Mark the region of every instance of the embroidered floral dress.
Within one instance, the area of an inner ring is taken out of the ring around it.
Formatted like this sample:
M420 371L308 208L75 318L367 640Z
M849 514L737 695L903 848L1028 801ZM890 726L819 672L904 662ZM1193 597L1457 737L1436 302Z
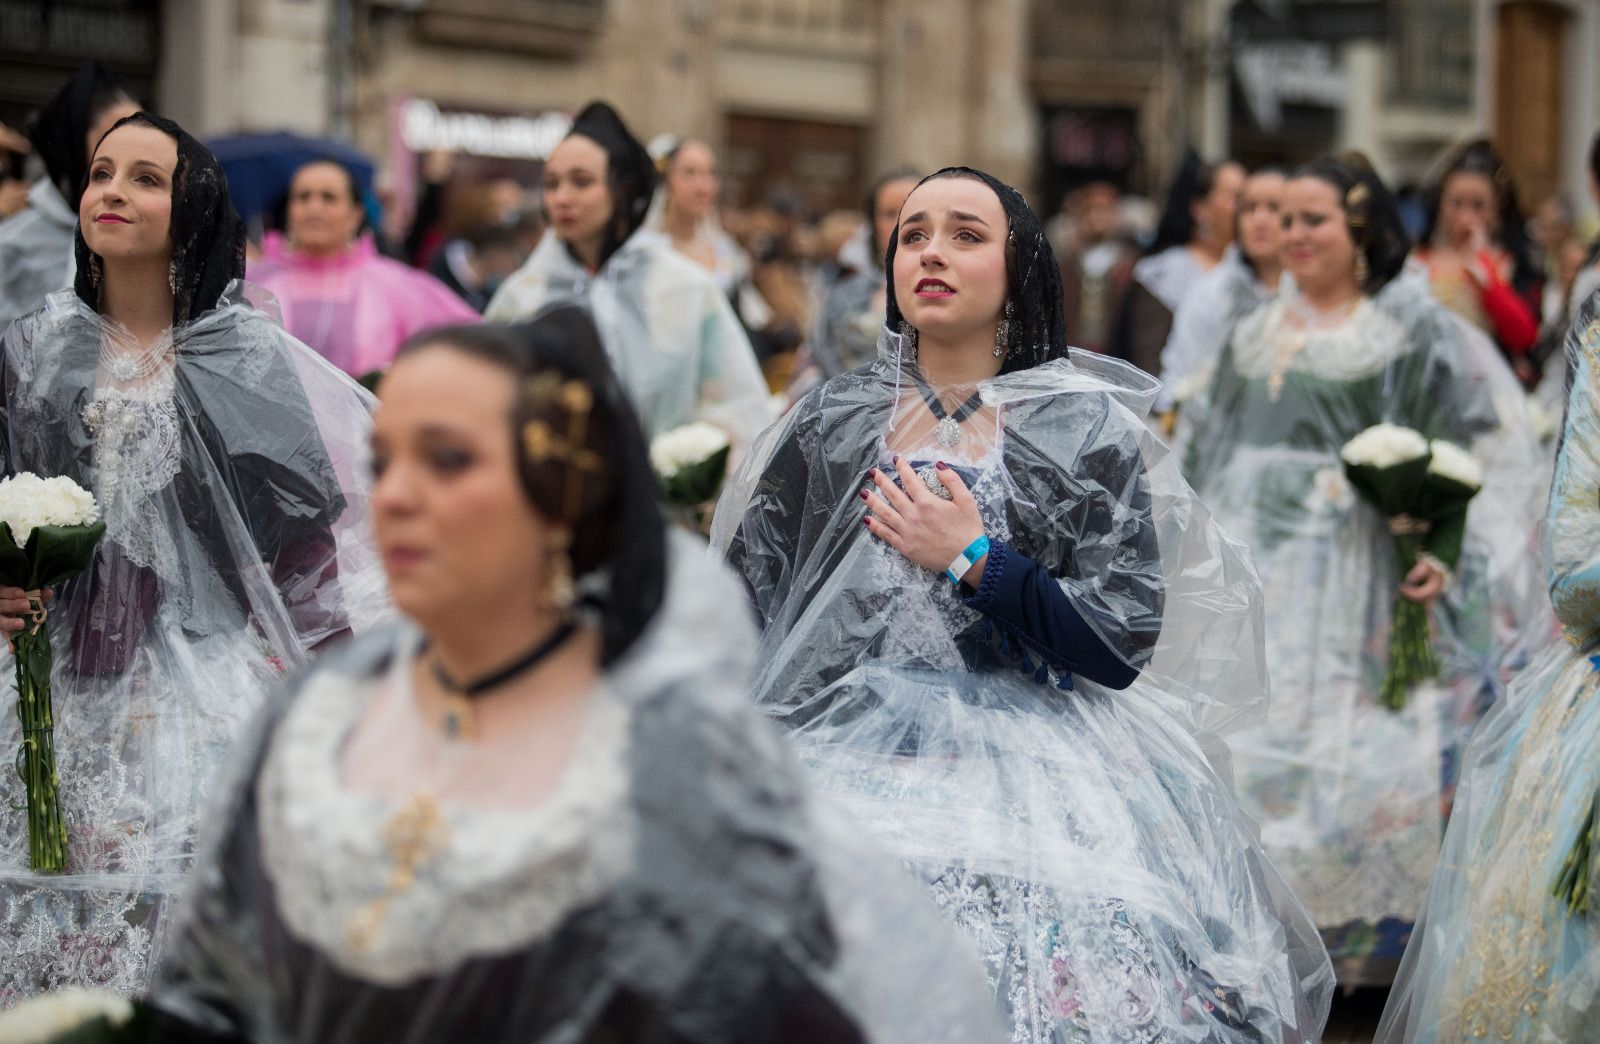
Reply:
M347 784L358 750L416 749L448 779L451 759L479 765L497 752L450 739L416 704L408 679L422 637L408 626L379 634L317 664L242 746L214 817L213 843L151 999L168 1020L228 1039L358 1044L432 1041L878 1042L989 1044L1001 1038L975 960L911 882L888 859L863 849L858 830L812 802L778 736L749 708L744 687L753 645L750 624L731 579L684 537L672 554L667 601L647 635L606 673L586 705L573 753L550 793L531 806L516 790L389 795ZM384 745L348 742L362 721L396 742Z
M1566 352L1574 374L1556 477L1549 498L1546 551L1552 600L1568 640L1554 643L1514 681L1505 699L1487 714L1466 751L1455 807L1421 921L1413 935L1377 1038L1385 1042L1526 1041L1571 1044L1600 1039L1600 928L1593 914L1572 914L1554 888L1600 786L1600 523L1600 294L1582 309L1567 339Z
M978 401L955 431L936 423L898 337L882 332L877 362L818 387L765 437L723 495L712 536L744 579L764 626L755 691L760 708L784 724L815 785L842 802L909 866L976 945L1016 1042L1315 1041L1325 1017L1332 976L1310 923L1259 851L1251 828L1205 754L1221 727L1258 711L1266 689L1260 661L1259 585L1243 551L1221 534L1178 476L1175 464L1142 424L1156 383L1122 363L1083 353L1000 376L974 387L926 389L950 402ZM1100 641L1140 675L1124 692L1079 677L1072 663L1044 655L1016 625L960 600L945 577L918 566L864 530L858 494L869 466L887 470L898 454L934 489L936 461L956 467L977 499L989 537L1044 566Z
M1266 718L1230 737L1239 796L1261 827L1263 844L1321 927L1344 982L1391 978L1412 921L1421 908L1455 778L1455 758L1473 723L1525 658L1529 638L1549 616L1529 564L1536 523L1527 508L1543 475L1536 441L1517 410L1522 398L1494 350L1432 301L1420 279L1405 277L1334 315L1317 315L1291 288L1235 325L1223 354L1189 453L1189 476L1225 531L1249 545L1265 588L1267 656L1274 696ZM1469 512L1468 545L1446 597L1431 615L1445 668L1439 680L1414 687L1404 711L1390 712L1375 699L1385 670L1391 608L1400 583L1386 522L1357 498L1344 479L1338 452L1351 437L1384 420L1473 448L1486 468L1486 487Z
M80 984L140 993L166 937L175 896L194 856L199 809L210 777L278 674L305 662L312 646L372 621L385 611L353 465L369 424L370 398L245 301L240 283L216 307L145 346L65 290L14 325L4 339L0 375L0 457L4 471L68 476L94 492L108 528L89 570L59 590L49 620L54 648L55 743L68 838L67 873L45 877L31 873L20 780L8 768L0 778L0 1007L36 991ZM10 659L0 670L0 748L7 763L21 742Z

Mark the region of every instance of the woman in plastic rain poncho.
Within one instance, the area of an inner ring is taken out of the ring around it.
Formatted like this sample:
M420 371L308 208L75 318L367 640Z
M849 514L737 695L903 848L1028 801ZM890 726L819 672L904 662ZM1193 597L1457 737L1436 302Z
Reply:
M268 232L261 260L251 263L247 277L276 296L287 330L352 377L363 378L386 370L403 340L421 330L445 324L476 321L474 310L433 275L379 254L373 234L362 231L366 216L355 177L348 168L333 160L313 160L295 171L286 203L286 235Z
M1160 377L1163 385L1154 404L1174 451L1181 460L1193 432L1200 423L1204 396L1214 374L1216 362L1233 327L1243 316L1276 296L1283 280L1281 207L1285 178L1284 171L1270 167L1251 172L1242 184L1235 216L1235 241L1217 267L1199 278L1175 311L1171 332L1161 355Z
M747 704L754 635L734 581L686 537L668 538L640 431L584 313L565 306L521 327L449 327L409 342L384 384L373 436L373 515L392 594L407 620L318 663L241 746L211 823L211 847L151 998L164 1021L252 1042L612 1041L993 1043L1000 1033L975 957L890 859L865 850L858 831L812 801L782 740Z
M1125 364L1065 349L1058 268L1039 223L1017 192L978 172L953 167L927 178L909 195L889 251L888 319L875 365L825 382L761 440L720 503L712 538L743 576L765 628L755 691L761 708L784 723L814 782L846 804L921 877L945 912L973 937L1017 1041L1318 1040L1331 991L1331 972L1311 925L1260 853L1228 787L1206 758L1217 732L1241 715L1258 714L1265 694L1258 581L1243 550L1218 531L1142 422L1157 383Z
M1230 737L1241 801L1261 825L1264 846L1321 927L1343 982L1389 981L1421 903L1443 832L1459 751L1474 722L1553 624L1534 568L1539 490L1548 477L1517 383L1492 344L1440 307L1417 274L1402 274L1408 246L1391 196L1372 174L1326 159L1291 176L1284 195L1286 267L1295 284L1231 329L1189 448L1189 478L1226 531L1248 544L1264 582L1273 702L1265 721ZM1408 576L1399 575L1387 522L1358 498L1344 478L1339 452L1351 438L1383 421L1469 447L1485 470L1484 489L1468 511L1466 548L1451 580L1426 559ZM1403 586L1406 597L1430 606L1441 677L1411 687L1400 711L1380 703L1392 607Z
M193 860L199 809L208 780L278 674L306 662L310 650L379 616L386 606L354 465L370 424L370 397L285 332L243 296L245 229L229 201L222 171L205 147L170 122L141 113L117 122L98 145L80 209L76 284L12 325L3 342L0 456L5 474L65 475L94 493L107 528L89 570L59 590L48 621L54 644L55 744L68 836L67 873L40 877L29 870L26 818L19 800L0 803L0 1008L31 992L79 983L139 992L167 934L174 895ZM0 750L15 751L21 742L8 665L0 726ZM16 591L7 591L4 611L17 613Z
M89 62L77 70L65 86L39 110L30 137L37 155L45 165L46 175L30 188L27 208L0 224L0 336L15 319L38 308L49 293L72 286L74 273L74 232L77 221L77 207L92 150L113 123L138 109L122 81L101 62Z
M1521 1040L1573 1044L1600 1039L1600 931L1596 925L1596 856L1571 862L1579 877L1559 888L1581 836L1592 829L1600 771L1600 585L1600 508L1596 502L1600 465L1600 302L1599 292L1581 310L1566 340L1566 357L1573 376L1555 481L1548 500L1546 548L1551 598L1568 640L1553 644L1513 682L1505 699L1488 712L1467 749L1453 812L1422 917L1412 936L1377 1037L1381 1041Z
M648 438L700 419L728 431L738 447L746 447L773 416L767 388L745 332L712 275L676 252L663 235L642 228L657 182L651 157L610 107L597 101L584 109L545 165L543 196L554 234L546 236L523 267L506 281L484 313L489 322L523 321L553 303L578 302L592 311L613 366L639 412Z

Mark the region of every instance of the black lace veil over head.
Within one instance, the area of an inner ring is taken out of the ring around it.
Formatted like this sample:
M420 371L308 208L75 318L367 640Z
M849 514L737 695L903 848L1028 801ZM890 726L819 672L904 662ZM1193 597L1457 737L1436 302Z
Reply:
M965 178L981 182L994 191L1008 219L1009 229L1006 253L1009 292L1007 300L1012 310L1007 326L1006 352L1001 374L1027 369L1067 355L1060 270L1041 223L1020 193L987 173L966 167L946 167L920 180L919 185L938 178ZM896 298L893 269L899 236L892 236L886 250L885 265L887 274L886 321L890 331L897 330L905 320Z
M106 136L129 123L141 123L161 131L177 142L177 162L173 173L170 236L172 244L171 283L174 294L173 325L183 324L214 308L231 283L245 274L245 225L230 201L226 179L220 164L204 145L172 121L142 111L116 122ZM80 227L75 236L77 269L75 289L79 297L93 308L99 309L98 275L102 260L88 248Z
M113 106L121 102L134 102L123 81L100 61L90 61L81 66L62 89L36 113L29 137L35 150L45 165L48 176L62 197L75 212L84 186L88 165L86 141L91 125Z
M658 176L655 164L648 151L632 134L618 113L604 101L593 101L577 115L569 134L584 136L599 145L607 154L607 173L614 204L613 218L600 254L601 265L643 225L656 188Z
M640 425L608 361L590 313L574 305L557 305L524 323L506 327L490 325L455 326L420 332L400 347L398 359L431 345L441 345L487 361L512 374L522 388L510 419L516 438L518 469L527 498L540 517L566 525L574 535L570 553L573 573L588 600L598 603L605 665L613 662L630 648L651 623L665 596L666 538L657 485ZM576 405L566 396L573 381L587 389L587 403ZM535 457L532 444L541 442L553 450ZM544 433L530 441L529 431L536 428Z

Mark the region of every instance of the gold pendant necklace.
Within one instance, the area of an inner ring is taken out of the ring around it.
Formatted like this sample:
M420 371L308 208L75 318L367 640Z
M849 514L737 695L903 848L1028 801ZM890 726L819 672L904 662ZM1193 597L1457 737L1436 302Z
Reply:
M346 936L352 948L364 952L372 947L387 918L390 906L416 883L417 872L443 850L449 842L449 831L435 799L429 794L417 794L391 816L383 828L382 837L387 854L394 865L384 889L380 895L351 915L346 926Z

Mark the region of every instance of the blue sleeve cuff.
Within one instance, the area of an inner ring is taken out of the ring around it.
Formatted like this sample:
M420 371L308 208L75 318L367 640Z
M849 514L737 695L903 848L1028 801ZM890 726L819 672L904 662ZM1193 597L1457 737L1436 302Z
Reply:
M1033 647L1057 672L1076 674L1112 689L1126 689L1138 676L1139 670L1126 664L1084 620L1061 585L1041 565L1004 542L993 541L977 591L961 599L965 605L985 615Z

